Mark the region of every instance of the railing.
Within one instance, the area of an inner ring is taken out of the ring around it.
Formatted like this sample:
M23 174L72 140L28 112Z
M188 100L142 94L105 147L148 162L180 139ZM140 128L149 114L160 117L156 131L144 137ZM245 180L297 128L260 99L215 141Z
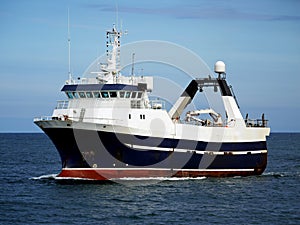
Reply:
M43 116L39 117L36 117L34 118L34 122L39 121L46 121L53 120L52 116Z
M151 100L150 103L151 108L154 109L165 109L165 102L161 100Z
M131 100L131 108L141 108L141 100Z
M223 124L216 124L209 120L199 121L191 120L189 121L185 120L183 121L179 121L182 123L196 125L208 127L234 127L236 122L237 121L233 120L227 122ZM258 119L248 119L246 120L245 121L246 127L256 127L258 128L263 127L267 127L268 120Z
M36 117L34 118L34 122L41 121L52 121L56 120L61 121L70 121L71 118L66 115L61 115L57 116L46 116ZM79 118L78 116L77 118Z
M69 105L69 101L59 100L61 101L57 101L57 104L56 109L67 109Z
M247 127L267 127L267 124L268 120L262 119L246 119L245 122Z
M201 126L206 127L225 127L229 125L221 123L215 123L210 120L197 121L193 120L188 121L186 120L180 120L179 123L186 124Z

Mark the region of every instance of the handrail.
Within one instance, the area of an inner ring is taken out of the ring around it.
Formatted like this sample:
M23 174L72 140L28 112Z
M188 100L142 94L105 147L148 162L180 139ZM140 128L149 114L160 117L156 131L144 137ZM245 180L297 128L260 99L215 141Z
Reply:
M69 101L67 100L61 100L57 101L57 104L56 109L68 109L69 103Z
M262 119L246 119L245 122L247 127L267 127L268 120Z
M152 100L149 102L152 109L165 109L165 101L159 100Z
M59 116L44 116L36 117L34 118L34 122L39 121L51 121L55 120L64 121L76 121L81 117L70 117L66 115L61 115ZM91 117L86 117L83 119L95 119L99 120L114 121L125 121L121 119L107 118Z
M44 121L53 120L52 116L39 116L41 117L36 117L34 118L34 122L39 121Z
M181 123L188 124L203 126L208 127L234 127L235 125L235 120L229 121L223 124L217 124L210 121L211 122L206 122L209 120L205 120L205 123L202 123L198 121L194 121L194 120L189 121L183 120L185 121L180 121ZM264 127L268 127L267 122L268 124L268 120L258 119L249 119L245 120L246 127L260 128Z

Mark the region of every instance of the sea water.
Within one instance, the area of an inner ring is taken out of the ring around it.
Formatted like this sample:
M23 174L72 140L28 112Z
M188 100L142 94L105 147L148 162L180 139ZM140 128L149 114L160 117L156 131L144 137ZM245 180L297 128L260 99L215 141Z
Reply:
M72 180L68 182L62 182L56 177L61 165L58 153L49 139L43 134L0 134L0 186L0 224L187 224L300 224L300 133L272 133L268 140L269 157L266 171L260 176L223 178L211 178L201 177L196 179L178 178L130 181L126 184L122 184L113 182L95 183Z

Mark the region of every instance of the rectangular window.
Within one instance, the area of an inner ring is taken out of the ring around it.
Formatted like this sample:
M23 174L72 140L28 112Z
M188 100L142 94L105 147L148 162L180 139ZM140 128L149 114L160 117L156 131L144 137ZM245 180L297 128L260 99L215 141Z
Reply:
M137 93L138 92L132 92L131 98L135 98Z
M79 92L80 99L81 98L85 98L86 97L84 92Z
M126 96L126 98L130 98L130 96L131 92L126 92L125 98Z
M93 92L94 97L96 98L100 98L100 93L98 92Z
M71 92L66 92L66 93L68 97L68 98L73 99L73 96Z
M145 115L143 115L143 119L145 119Z
M143 93L144 92L138 92L138 94L137 98L141 98Z
M72 95L73 93L74 98L79 98L79 96L77 92L73 92Z
M110 98L116 98L117 96L117 92L114 91L112 92L113 91L109 92Z
M129 119L131 119L131 114L129 114Z
M140 115L140 119L142 119L142 115Z
M105 91L104 93L104 91L102 92L101 93L102 98L109 98L109 96L108 92Z
M92 92L86 92L87 99L88 98L93 98Z
M120 98L124 98L125 94L124 90L123 92L122 90L120 93L119 91L120 97Z

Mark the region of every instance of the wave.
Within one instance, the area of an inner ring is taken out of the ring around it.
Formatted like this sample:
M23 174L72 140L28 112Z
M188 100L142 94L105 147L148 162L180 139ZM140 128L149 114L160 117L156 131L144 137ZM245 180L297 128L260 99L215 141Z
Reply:
M298 177L300 176L300 172L266 172L264 173L260 176L265 177L273 177L277 178L284 177Z
M58 174L50 174L46 175L42 175L37 177L32 177L28 179L44 182L55 182L61 184L69 184L73 185L80 184L106 184L115 183L113 182L108 180L102 181L85 178L67 177L58 177Z
M168 181L176 181L197 180L203 180L208 178L204 176L200 177L135 177L113 178L107 181L118 182L139 182L139 181L143 182ZM43 175L36 177L32 177L28 179L35 180L52 180L64 182L64 181L69 182L67 181L73 182L71 181L78 182L98 182L95 180L86 178L64 177L60 177L56 176L59 174L46 174L48 175ZM300 177L300 172L265 172L261 175L257 177L270 177L274 178L293 177ZM241 176L235 176L234 179L239 179L244 178Z
M29 179L34 180L55 180L56 179L58 174L49 174L47 175L42 175L38 177L32 177Z
M149 180L168 181L173 181L192 180L202 180L208 178L206 177L135 177L137 178L131 177L125 177L123 178L114 178L109 180L114 181L145 181ZM94 181L94 180L86 178L66 177L57 177L58 174L46 174L48 175L43 175L36 177L32 177L29 179L34 180L56 180L61 181L66 180L70 180Z
M66 180L83 181L95 181L95 180L87 178L72 177L55 177L55 180L61 181Z
M60 177L56 176L59 174L49 174L47 175L43 175L36 177L32 177L29 179L34 180L59 180L57 181L66 180L81 180L85 181L85 180L89 181L88 180L92 181L92 179L84 178L68 177Z

